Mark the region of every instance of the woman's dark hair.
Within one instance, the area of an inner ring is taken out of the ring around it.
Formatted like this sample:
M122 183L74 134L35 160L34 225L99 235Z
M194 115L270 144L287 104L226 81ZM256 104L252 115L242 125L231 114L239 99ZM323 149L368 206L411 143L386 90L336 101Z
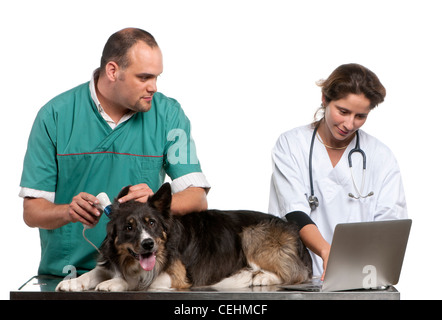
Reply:
M108 62L113 61L117 63L123 70L128 67L130 63L127 53L131 47L139 41L142 41L152 48L158 47L157 43L153 36L148 32L141 29L133 28L128 28L119 31L111 35L104 47L101 59L100 72L104 72L106 66Z
M374 108L379 104L383 102L386 95L386 90L376 75L366 67L353 63L351 64L345 64L340 66L333 71L327 79L318 81L317 84L321 89L325 102L317 112L317 113L322 110L332 101L344 98L350 94L363 94L370 102L370 109Z

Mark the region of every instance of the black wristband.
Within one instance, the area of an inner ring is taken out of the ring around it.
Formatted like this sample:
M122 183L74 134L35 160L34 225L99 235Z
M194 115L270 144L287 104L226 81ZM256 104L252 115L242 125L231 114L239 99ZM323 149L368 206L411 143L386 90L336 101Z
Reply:
M285 216L287 220L288 221L296 223L300 231L304 226L311 224L316 225L310 217L310 216L305 213L301 211L296 211L286 214Z

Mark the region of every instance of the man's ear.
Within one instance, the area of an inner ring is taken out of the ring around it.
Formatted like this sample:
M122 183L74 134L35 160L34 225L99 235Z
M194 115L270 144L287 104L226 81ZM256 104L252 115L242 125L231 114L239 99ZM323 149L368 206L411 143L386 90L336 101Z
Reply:
M169 213L172 199L171 188L170 184L165 182L157 192L148 199L148 204L159 211L165 213Z
M118 73L120 69L118 64L114 61L109 61L106 65L105 69L106 75L109 80L109 81L114 82L116 81L118 77Z

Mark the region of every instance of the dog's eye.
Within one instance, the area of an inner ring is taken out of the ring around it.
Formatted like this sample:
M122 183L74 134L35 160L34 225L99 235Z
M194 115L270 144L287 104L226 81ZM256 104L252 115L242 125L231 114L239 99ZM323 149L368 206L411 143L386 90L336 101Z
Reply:
M155 225L156 221L152 219L149 219L148 223L150 227L151 225L151 227Z
M125 230L127 231L131 231L133 229L132 225L128 224L127 226L126 224Z

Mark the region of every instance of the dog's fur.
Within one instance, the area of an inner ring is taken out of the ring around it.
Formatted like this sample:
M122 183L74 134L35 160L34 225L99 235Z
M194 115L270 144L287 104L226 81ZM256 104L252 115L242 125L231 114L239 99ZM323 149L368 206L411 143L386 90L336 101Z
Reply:
M107 226L107 235L100 249L100 256L96 268L78 278L62 281L55 289L61 291L99 290L110 291L145 290L150 287L166 289L175 288L181 289L202 286L212 286L216 288L233 288L260 285L288 284L304 282L311 277L312 271L310 254L300 240L296 225L289 223L271 215L252 211L226 211L212 210L192 213L182 216L174 216L170 214L171 193L170 185L166 183L145 203L131 201L121 204L113 202L111 219ZM124 196L129 191L127 186L117 198Z

